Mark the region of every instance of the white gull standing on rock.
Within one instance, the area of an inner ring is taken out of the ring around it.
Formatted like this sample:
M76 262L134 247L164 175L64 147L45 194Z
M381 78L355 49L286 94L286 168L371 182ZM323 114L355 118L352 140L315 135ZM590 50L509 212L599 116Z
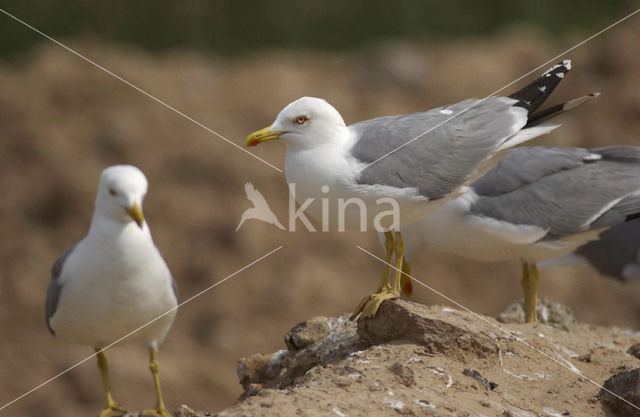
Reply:
M540 111L535 112L571 68L570 61L566 60L549 69L532 83L508 97L489 97L485 99L471 99L425 112L376 118L347 126L338 111L323 99L304 97L289 104L281 111L271 125L246 137L246 146L254 146L266 141L279 139L286 145L285 174L287 182L301 208L336 229L372 226L386 234L387 260L395 253L399 270L402 266L403 244L399 226L419 219L465 191L465 187L495 163L494 154L553 130L558 125L542 123L548 119L571 108L592 96L587 96ZM364 317L374 315L383 300L399 297L400 275L396 274L395 284L390 284L389 268L385 268L382 284L375 293L364 298L354 313L353 318L362 312Z
M54 264L46 299L46 315L48 328L57 338L74 343L89 345L95 348L108 404L99 416L104 417L122 416L126 412L112 397L109 380L107 362L102 349L126 336L145 342L149 346L150 365L157 396L156 409L145 411L144 415L171 417L164 404L159 382L157 352L172 324L176 314L177 298L175 284L168 268L152 239L149 228L143 216L142 205L147 189L147 181L143 173L134 166L119 165L105 169L101 175L92 222L87 236L60 256Z

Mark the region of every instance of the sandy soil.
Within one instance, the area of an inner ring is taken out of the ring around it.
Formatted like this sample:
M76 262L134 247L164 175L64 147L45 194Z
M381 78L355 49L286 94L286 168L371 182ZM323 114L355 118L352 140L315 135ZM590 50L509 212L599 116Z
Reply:
M219 410L233 403L242 392L235 372L239 357L280 349L283 335L293 324L317 315L337 316L353 309L362 296L377 286L381 264L356 248L356 244L378 252L377 238L371 234L287 232L253 221L234 232L243 210L250 206L244 195L243 182L253 181L282 221L287 214L287 189L282 175L55 45L45 44L12 63L0 63L0 339L0 403L8 402L86 357L92 349L58 342L45 329L43 306L51 265L59 254L86 234L92 212L95 189L100 171L113 163L133 163L145 171L151 184L144 208L157 244L175 275L183 301L282 244L280 251L183 307L160 354L161 375L168 405L173 409L183 403L200 410ZM67 40L69 45L240 145L247 133L269 124L284 105L303 95L323 96L339 109L348 123L381 115L419 111L472 96L483 97L586 37L583 33L556 40L534 30L510 30L493 39L469 39L452 43L390 44L341 56L307 51L285 53L273 51L230 61L186 51L159 56L85 40ZM627 23L571 53L575 67L556 92L554 102L595 91L604 93L598 100L562 117L563 127L535 144L600 146L614 144L640 144L640 59L630 53L640 44L640 26ZM413 266L415 276L475 311L494 317L520 294L517 263L477 264L426 249ZM602 278L590 270L559 269L542 273L541 294L571 306L580 322L640 329L640 282L625 284ZM93 415L103 404L98 372L92 359L1 412L13 416ZM155 402L144 347L124 344L109 351L115 397L132 410L147 408ZM284 149L274 144L254 149L258 156L281 167ZM442 298L418 287L413 299L426 304L443 303ZM576 353L586 350L570 345ZM599 340L607 335L592 333Z
M613 373L637 367L640 361L626 351L638 338L638 333L609 327L579 324L571 333L545 325L501 324L492 319L437 305L427 307L417 304L401 301L383 304L376 318L353 323L345 317L335 318L317 317L297 326L286 335L287 348L270 355L256 355L243 359L238 372L245 387L245 397L236 404L215 414L219 416L278 416L285 415L316 416L386 416L395 415L418 416L511 416L524 417L547 416L611 416L599 399L600 385ZM179 412L188 417L199 416L183 407ZM291 344L292 339L306 343Z

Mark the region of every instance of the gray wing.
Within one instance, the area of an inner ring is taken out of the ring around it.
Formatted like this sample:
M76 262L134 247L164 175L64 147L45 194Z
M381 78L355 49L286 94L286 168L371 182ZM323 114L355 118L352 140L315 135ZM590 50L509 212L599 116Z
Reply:
M47 326L50 332L55 336L55 332L50 325L50 319L56 312L61 292L63 287L60 282L60 278L65 262L74 249L75 245L68 249L54 262L51 273L52 273L52 278L49 285L46 296L45 310Z
M359 138L352 148L350 153L361 162L370 164L392 151L399 149L362 170L358 180L359 184L382 184L401 188L416 187L421 195L433 199L442 198L459 186L463 185L482 162L494 152L496 148L522 128L527 123L527 111L520 107L513 107L517 100L501 97L494 97L481 102L476 99L467 100L442 108L434 109L426 112L377 118L357 123L350 126ZM473 105L475 106L449 121L443 122ZM412 140L433 128L435 128L418 139Z
M623 281L627 281L630 277L622 273L628 265L638 264L638 255L640 251L640 220L636 219L613 227L601 233L598 240L590 242L580 247L576 250L576 254L582 257L586 260L597 270L602 274Z
M612 147L595 149L530 147L510 150L502 161L484 177L472 184L472 189L479 196L470 209L474 215L493 218L515 224L535 225L549 230L544 239L552 240L598 228L609 227L623 222L640 211L640 197L633 195L640 192L640 147Z
M178 291L176 282L172 275L171 274L171 279L172 289L177 303L179 300Z
M533 147L522 147L509 150L501 161L481 178L474 182L471 187L480 196L497 196L509 193L518 189L534 183L546 176L555 174L561 171L573 169L581 166L590 159L601 159L600 154L594 154L583 148Z

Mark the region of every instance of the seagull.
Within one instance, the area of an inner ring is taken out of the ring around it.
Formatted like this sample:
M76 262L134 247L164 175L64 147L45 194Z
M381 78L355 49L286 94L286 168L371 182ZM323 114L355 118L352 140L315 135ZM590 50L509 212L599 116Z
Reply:
M163 400L159 382L157 352L175 318L177 306L177 295L175 283L167 266L153 241L142 211L142 203L147 190L146 176L135 166L117 165L105 169L102 173L97 193L94 213L88 233L82 240L62 254L55 262L52 269L52 278L46 296L46 319L48 328L53 335L67 342L92 346L95 350L108 403L99 417L123 416L126 412L112 397L107 362L103 349L126 336L140 340L148 345L151 371L157 396L156 409L144 411L144 415L170 417Z
M472 184L464 195L447 203L436 211L416 222L402 227L405 240L404 258L408 263L424 244L473 260L486 261L521 260L525 316L527 322L537 322L536 309L539 275L537 262L566 256L573 253L595 264L606 265L606 258L618 256L612 252L618 250L610 243L623 237L635 240L630 252L626 249L625 262L631 264L627 273L632 273L638 254L638 225L631 229L627 222L640 217L640 147L626 146L611 146L591 149L563 147L522 147L509 150L504 158L487 174ZM610 227L624 227L623 232Z
M339 229L371 226L385 233L388 262L393 254L402 255L403 241L399 226L417 220L465 192L465 187L495 163L494 154L553 130L559 125L545 123L548 119L596 96L586 96L536 112L571 67L571 61L565 60L550 68L532 83L508 97L488 97L484 99L470 99L424 112L375 118L347 126L339 112L322 98L303 97L286 106L271 125L248 135L245 145L252 146L278 139L286 145L285 176L295 200L316 219L328 220ZM363 317L373 316L382 302L399 296L399 272L392 288L386 268L382 283L377 291L363 299L352 318L362 312ZM402 256L396 256L396 269L401 270Z
M248 182L245 185L245 191L248 199L253 203L254 207L245 210L241 217L241 219L236 229L236 233L247 219L256 219L274 225L281 230L285 229L270 208L265 198L259 191L255 189L252 183Z

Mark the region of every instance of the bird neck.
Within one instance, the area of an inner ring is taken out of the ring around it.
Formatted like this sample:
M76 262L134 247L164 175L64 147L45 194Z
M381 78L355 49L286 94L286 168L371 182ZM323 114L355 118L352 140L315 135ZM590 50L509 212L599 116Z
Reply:
M141 229L134 221L124 222L104 215L96 211L93 217L88 235L89 237L107 241L126 239L134 242L139 240L143 241L152 239L149 230L145 220Z

